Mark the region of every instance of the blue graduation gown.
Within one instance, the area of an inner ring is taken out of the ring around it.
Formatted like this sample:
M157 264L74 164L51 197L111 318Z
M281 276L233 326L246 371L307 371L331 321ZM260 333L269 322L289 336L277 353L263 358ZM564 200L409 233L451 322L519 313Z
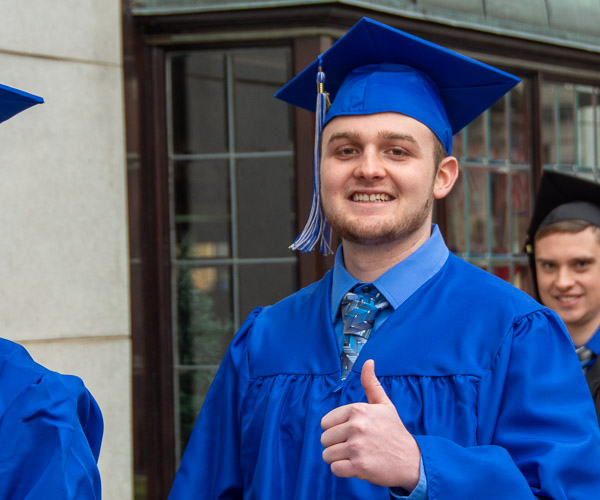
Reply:
M97 465L103 431L103 421L98 405L79 378L52 372L34 362L24 348L5 339L0 339L0 498L4 500L73 500L101 499L100 478Z
M375 359L375 371L403 421L420 446L427 479L429 499L528 499L538 497L568 500L597 498L600 493L600 435L591 398L571 342L556 315L507 283L451 255L442 269L401 305L374 334L363 349L349 377L341 383L339 355L330 318L331 274L273 306L255 310L241 327L224 358L197 421L170 494L169 500L200 499L314 500L319 499L389 499L389 490L358 479L336 478L322 459L320 418L337 406L366 400L359 378L364 359Z

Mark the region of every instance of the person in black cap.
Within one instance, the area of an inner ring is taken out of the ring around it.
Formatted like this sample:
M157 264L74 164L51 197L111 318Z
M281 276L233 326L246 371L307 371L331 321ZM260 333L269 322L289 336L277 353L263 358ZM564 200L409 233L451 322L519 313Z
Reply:
M323 252L330 251L330 226L342 240L333 269L320 280L272 306L255 309L234 338L215 377L189 441L170 494L170 499L213 498L274 500L355 499L582 499L595 497L600 490L600 431L583 377L567 333L557 315L516 288L450 254L436 225L432 225L432 203L450 193L458 174L457 160L451 156L452 136L519 82L511 75L372 20L364 19L275 95L285 101L315 111L316 122L314 198L308 223L291 248L307 252L319 245Z
M34 361L23 347L8 340L0 338L0 499L100 500L101 496L100 476L97 465L103 432L103 419L97 403L79 378L50 371ZM0 123L28 108L43 102L43 98L0 84Z
M542 303L557 312L565 324L573 342L595 403L597 415L600 423L600 363L595 361L600 351L600 185L572 176L547 170L542 177L526 245L526 250L529 256L535 295Z

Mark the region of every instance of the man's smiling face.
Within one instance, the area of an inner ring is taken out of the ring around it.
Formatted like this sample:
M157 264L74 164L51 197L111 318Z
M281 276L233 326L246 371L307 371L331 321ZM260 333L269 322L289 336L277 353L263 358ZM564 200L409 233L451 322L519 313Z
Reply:
M433 200L436 196L436 168L434 158L435 137L428 127L416 120L398 113L379 113L370 115L352 116L339 116L330 121L323 130L322 143L321 184L322 205L327 219L337 234L347 241L360 244L373 245L405 241L430 232Z
M592 335L600 325L600 245L598 228L590 227L576 233L557 232L549 234L536 241L535 248L535 258L537 281L541 302L558 313L576 343L584 343L576 339L583 339Z

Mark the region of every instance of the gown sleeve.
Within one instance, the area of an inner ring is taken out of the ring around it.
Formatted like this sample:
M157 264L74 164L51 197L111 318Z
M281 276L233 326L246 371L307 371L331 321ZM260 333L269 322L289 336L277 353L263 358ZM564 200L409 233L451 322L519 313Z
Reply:
M168 500L187 500L191 498L206 499L243 499L244 487L240 463L241 463L239 409L248 380L248 366L245 347L247 338L253 322L262 308L256 308L241 327L229 347L215 376L194 427L170 492Z
M480 427L477 432L481 446L463 447L448 439L432 436L415 436L421 450L427 478L429 500L465 498L511 499L551 498L568 500L595 498L600 490L600 478L595 464L600 463L600 435L589 392L568 335L553 313L538 310L513 325L513 330L506 336L489 373L481 380L477 412Z
M103 431L103 419L97 403L79 378L45 370L34 383L28 385L12 399L0 416L0 498L9 500L58 499L96 500L101 498L100 477L97 465Z

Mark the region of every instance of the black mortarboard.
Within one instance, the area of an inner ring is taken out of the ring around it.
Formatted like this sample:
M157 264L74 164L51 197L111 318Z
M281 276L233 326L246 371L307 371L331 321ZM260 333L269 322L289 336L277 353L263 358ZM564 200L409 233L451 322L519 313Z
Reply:
M600 184L595 183L584 179L553 171L544 171L541 179L529 228L526 235L525 250L528 255L534 290L537 297L538 293L535 266L535 236L543 228L557 222L568 220L582 220L600 227Z
M44 102L42 98L17 89L0 84L0 123L7 120L18 113L30 107Z

